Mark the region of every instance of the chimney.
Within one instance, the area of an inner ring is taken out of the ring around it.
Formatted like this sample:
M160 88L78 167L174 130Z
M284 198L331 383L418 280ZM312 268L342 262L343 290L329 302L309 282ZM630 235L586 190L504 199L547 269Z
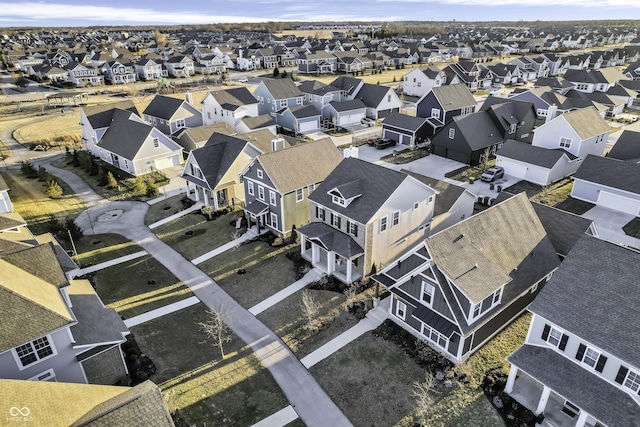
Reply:
M276 138L271 141L271 145L272 151L276 152L275 151L283 149L284 147L285 142L283 138L279 137L280 138Z
M193 102L193 98L191 93L189 92L185 92L185 101L192 105Z
M359 148L352 145L350 147L343 150L343 154L344 158L350 158L348 157L358 158L358 156Z
M549 122L551 120L556 117L557 113L557 106L554 104L552 104L552 105L548 107L546 119L545 117L545 123Z

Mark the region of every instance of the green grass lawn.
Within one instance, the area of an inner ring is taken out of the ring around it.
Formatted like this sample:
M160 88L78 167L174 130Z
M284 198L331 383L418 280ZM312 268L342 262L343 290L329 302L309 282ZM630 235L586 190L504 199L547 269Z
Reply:
M525 191L530 200L580 215L591 209L595 205L572 198L570 196L573 185L573 179L569 177L548 186L544 187L525 181L521 181L505 189L505 191L515 194Z
M190 290L154 258L149 255L100 270L95 274L96 290L104 304L115 309L121 315L127 319L143 313L187 298L193 295ZM153 284L148 284L151 280L156 282Z
M35 179L26 178L19 170L4 170L1 174L10 189L10 197L15 210L24 218L33 234L40 234L48 231L46 223L50 215L54 215L61 221L68 217L75 219L79 213L87 208L86 204L62 181L60 182L64 193L60 199L50 199L45 192L45 184Z
M189 425L206 426L248 426L276 412L289 404L277 384L268 371L243 342L235 336L225 347L226 358L222 359L217 348L209 344L196 322L207 320L206 306L198 304L134 327L131 330L142 352L150 357L158 369L151 378L160 388L170 411L178 410Z
M183 210L182 200L185 195L176 195L154 204L150 206L145 216L145 225L149 225L175 214Z
M101 234L86 236L74 242L78 254L78 260L81 265L94 265L143 250L141 247L118 234Z
M98 194L104 198L110 200L125 200L129 198L129 193L121 191L117 189L109 189L105 186L99 186L99 176L93 176L80 167L74 167L66 162L64 158L52 162L52 165L61 169L67 170L76 174Z
M233 239L233 234L237 229L230 225L230 221L242 215L238 210L221 216L214 220L208 222L204 215L196 211L181 217L161 226L153 229L154 233L162 240L189 260L193 259L229 242ZM189 236L185 234L188 231L193 233ZM161 206L164 202L159 203Z
M293 269L293 262L286 258L287 251L299 252L299 246L286 246L278 248L270 247L266 242L254 242L242 245L222 253L213 258L202 263L198 266L211 277L231 296L245 308L249 308L274 294L282 289L295 282L296 273ZM239 269L243 269L247 272L241 275L236 273Z
M347 311L346 297L341 293L323 290L310 290L316 299L321 305L320 313L316 319L323 325L317 330L307 328L301 305L301 292L292 295L257 316L264 324L278 335L290 348L299 359L304 357L343 332L356 325L359 320ZM373 293L373 288L362 294L364 296Z

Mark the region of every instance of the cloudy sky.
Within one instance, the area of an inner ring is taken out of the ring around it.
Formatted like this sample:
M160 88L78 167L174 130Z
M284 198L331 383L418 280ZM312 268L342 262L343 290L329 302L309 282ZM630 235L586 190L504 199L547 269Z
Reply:
M89 0L13 1L0 1L0 26L77 26L100 25L154 25L251 22L274 21L396 21L400 20L439 21L455 20L459 21L518 20L580 20L603 19L640 19L640 0L442 0L436 1L410 0L279 0L140 0L113 2ZM130 6L117 7L116 3Z

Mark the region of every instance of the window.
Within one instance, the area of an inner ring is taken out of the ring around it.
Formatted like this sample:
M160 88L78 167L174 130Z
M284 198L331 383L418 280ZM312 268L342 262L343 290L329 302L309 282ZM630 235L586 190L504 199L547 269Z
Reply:
M261 169L257 169L256 173L258 178L262 179L263 177L263 171Z
M270 204L274 206L276 206L276 194L274 191L270 190L269 193Z
M315 187L315 184L310 184L308 187L308 194L310 194L314 191Z
M440 333L436 330L423 323L422 326L422 334L428 339L442 348L446 349L448 341L448 338L444 335Z
M391 96L390 93L387 97L387 102L391 102Z
M303 99L302 97L298 97L297 99L297 103L298 105L302 105L303 103Z
M304 199L303 190L302 188L298 188L300 189L296 189L296 202L299 202L303 200Z
M258 198L263 201L265 200L264 189L264 187L260 186L258 186Z
M414 210L418 209L419 205L419 202L415 202L414 205Z
M479 316L481 312L482 302L475 304L472 309L472 314L471 318L474 319Z
M28 379L28 380L33 381L54 381L55 379L55 373L53 369L49 369L39 374Z
M438 119L440 118L440 109L436 108L432 108L431 113L431 117Z
M561 137L560 140L560 144L559 144L561 148L570 148L572 140L572 139L564 137Z
M381 233L387 230L387 221L388 220L387 216L383 216L385 217L380 218L379 227L379 232Z
M587 346L581 343L576 354L576 359L593 368L598 372L602 372L605 364L607 360L607 357L603 355L598 351L591 347Z
M341 206L346 206L346 202L345 199L341 198L341 197L336 195L332 195L332 199L333 203L335 203Z
M322 208L316 207L316 216L318 219L325 220L325 210Z
M129 165L127 160L124 160L124 167L127 171L129 169Z
M271 225L272 227L277 229L278 227L278 218L276 213L271 213L270 216L271 221Z
M176 126L178 129L185 128L186 126L185 119L177 119L176 122Z
M153 144L154 148L159 148L159 142L158 138L153 138Z
M211 112L207 112L207 118L210 119L211 119Z
M286 99L280 101L280 108L283 108L288 107L288 100Z
M406 304L401 301L398 300L396 304L396 316L401 319L404 320L406 315Z
M448 135L449 139L454 139L455 137L455 130L454 128L450 128L448 132Z
M499 303L501 299L502 289L504 288L500 288L494 292L492 300L492 305L495 305Z
M433 288L435 287L424 280L422 282L422 288L421 297L422 301L426 303L429 307L430 305L431 307L435 288Z
M421 87L421 82L417 82L417 87Z
M516 124L510 124L509 133L512 134L516 132Z
M640 388L640 376L637 372L629 371L625 379L624 380L623 385L628 388L637 393Z
M429 196L428 200L427 198L427 203L429 204L433 202L433 196Z
M359 236L358 235L358 226L356 223L348 221L347 224L347 232L355 237Z
M565 350L568 339L568 336L561 331L547 324L544 327L541 339L556 347L560 350Z
M18 357L23 367L28 366L39 361L55 354L52 345L51 345L47 336L46 336L17 347L14 350Z
M392 215L392 226L395 226L399 224L400 215L400 211L394 211Z
M254 195L254 186L253 182L249 181L247 181L247 188L248 192L250 195Z
M338 215L331 214L331 222L333 226L339 229L341 228L341 217Z

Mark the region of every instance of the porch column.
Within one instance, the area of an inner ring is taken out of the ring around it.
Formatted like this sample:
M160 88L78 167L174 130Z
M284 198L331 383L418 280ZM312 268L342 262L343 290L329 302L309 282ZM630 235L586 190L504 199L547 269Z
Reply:
M581 410L578 416L577 420L575 424L575 427L583 427L585 426L588 415L587 411Z
M543 390L537 407L535 411L534 412L535 415L539 415L544 412L547 403L550 395L551 389L545 385L543 385Z
M217 211L219 209L218 202L218 198L217 191L213 190L211 191L212 195L213 205L215 211Z
M190 193L190 182L188 181L186 181L186 185L185 190L186 188L186 194L189 195Z
M206 205L208 204L208 198L206 190L203 187L203 204Z
M198 186L194 184L194 192L196 201L199 202L200 200L200 196L198 188Z
M306 236L301 234L301 253L302 255L306 254Z
M505 393L509 394L513 391L513 387L515 382L518 370L517 366L511 365L506 384L504 389Z
M327 273L331 275L334 271L335 259L335 252L331 251L327 251Z
M312 244L312 264L316 264L319 260L319 249L316 244Z
M347 262L346 269L346 274L347 282L350 283L352 282L352 262L349 258L345 261Z

